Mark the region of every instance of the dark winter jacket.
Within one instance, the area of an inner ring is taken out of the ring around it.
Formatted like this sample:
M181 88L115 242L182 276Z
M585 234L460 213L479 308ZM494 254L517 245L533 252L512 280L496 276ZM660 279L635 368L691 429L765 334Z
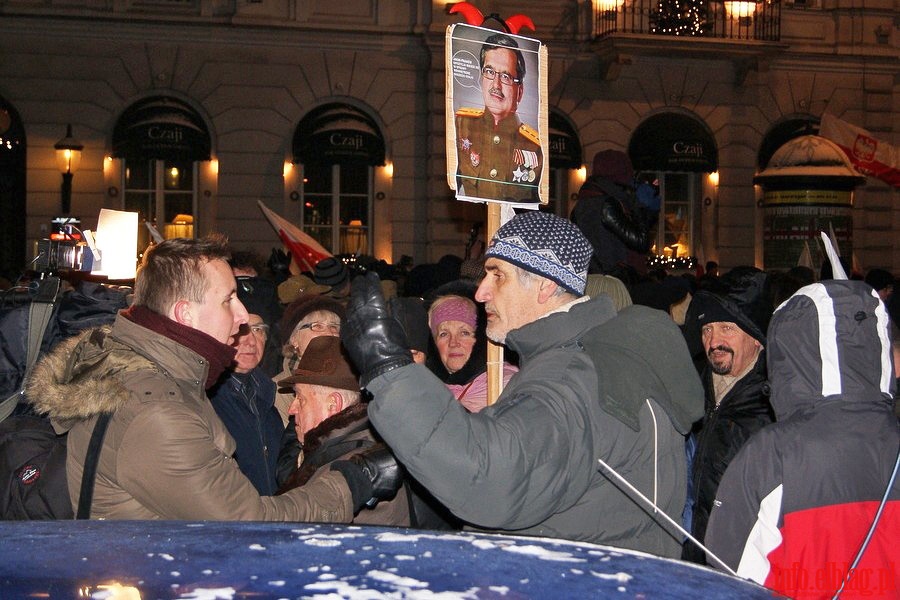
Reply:
M80 282L74 290L59 293L53 315L45 329L40 350L43 355L58 343L86 329L113 323L118 311L128 306L128 298L125 290L89 282ZM0 305L0 393L1 400L20 389L25 374L29 331L29 317L30 301L19 305Z
M68 430L67 476L70 495L78 494L86 451L96 419L101 412L113 412L100 454L91 517L110 519L180 519L350 522L354 513L351 494L345 478L336 471L280 497L261 497L234 461L235 443L205 395L204 385L210 367L206 359L187 348L120 315L110 328L92 329L63 343L38 363L25 391L39 412L46 412L59 432Z
M243 374L229 372L222 377L217 386L210 391L210 399L216 412L236 442L235 458L240 468L262 496L273 496L277 490L276 467L282 435L284 429L280 415L274 407L275 383L258 366L249 373Z
M367 417L367 408L365 404L355 404L326 419L305 435L302 456L302 462L288 479L282 490L286 491L303 485L312 480L318 475L330 472L330 465L337 460L346 459L353 455L373 446L377 443ZM379 502L373 509L363 510L352 521L357 524L403 526L411 526L408 496L402 488L393 499Z
M721 481L706 534L707 546L741 575L794 598L831 598L860 549L888 486L900 443L900 426L893 412L895 389L886 310L871 288L862 282L829 280L802 288L775 312L768 330L768 370L771 393L770 400L778 421L755 434L734 458ZM900 476L894 482L879 523L841 598L897 597L898 533L900 529Z
M304 446L301 450L295 431L291 443L285 443L278 461L279 478L283 480L280 493L305 484L317 473L326 473L329 465L338 459L345 459L378 443L384 443L379 440L368 421L368 404L357 404L329 417L307 432L304 438ZM393 525L423 529L459 529L459 522L408 474L404 474L403 485L392 500L379 502L374 509L362 511L353 519L353 523L363 523L371 525ZM302 462L298 467L297 462L302 455ZM289 427L293 429L293 415ZM294 468L286 469L291 462Z
M371 421L410 472L458 517L479 527L535 535L604 543L669 556L680 555L680 539L668 533L602 472L597 459L602 458L672 517L681 512L686 488L683 440L664 410L651 396L621 403L622 414L635 415L636 430L603 408L598 370L579 340L591 329L613 318L616 313L609 298L602 298L569 305L509 333L506 343L520 355L520 368L495 404L476 414L466 412L440 380L421 365L408 365L375 378L368 386L374 397L368 410ZM656 377L636 368L632 374L620 374L633 380L651 381ZM697 406L700 410L699 381Z
M750 437L763 427L774 421L774 415L768 400L768 388L765 352L761 350L754 368L736 383L716 407L711 368L707 368L702 376L706 395L706 412L697 439L697 446L693 461L692 478L692 535L702 542L719 483L729 463ZM683 558L705 564L705 552L690 542L686 542Z
M590 273L610 273L617 265L628 262L628 251L644 254L648 251L652 243L649 230L651 218L647 211L638 205L626 187L601 177L591 177L583 185L579 193L579 198L571 214L571 220L582 232L591 243L594 250L590 265Z

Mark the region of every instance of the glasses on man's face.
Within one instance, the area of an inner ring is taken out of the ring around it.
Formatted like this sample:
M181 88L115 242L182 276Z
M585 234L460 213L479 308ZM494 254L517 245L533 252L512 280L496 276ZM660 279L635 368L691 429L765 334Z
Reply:
M249 326L249 331L258 336L265 336L268 334L269 326L265 324L254 324Z
M305 329L308 329L316 333L320 333L329 332L333 334L339 334L341 325L338 323L316 322L311 322L300 325L296 329L298 332Z
M494 69L490 67L484 67L482 70L482 75L487 79L492 81L499 76L499 79L502 84L507 86L520 83L520 79L517 78L506 72L498 72Z

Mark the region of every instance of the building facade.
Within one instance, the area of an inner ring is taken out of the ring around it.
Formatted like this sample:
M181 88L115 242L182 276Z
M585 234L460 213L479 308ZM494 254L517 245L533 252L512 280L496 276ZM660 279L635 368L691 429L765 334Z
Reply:
M454 201L446 176L444 44L447 25L461 21L443 2L384 0L117 0L113 2L0 0L0 223L4 274L8 277L28 264L36 240L47 237L52 219L66 214L80 218L82 228L94 228L101 207L137 211L164 236L225 232L237 246L267 253L281 243L258 207L258 201L299 225L334 253L368 253L392 263L407 255L416 263L433 262L445 254L463 255L473 226L486 220L485 206ZM658 184L664 203L655 252L717 260L724 269L741 264L765 266L767 198L754 179L780 144L802 133L815 133L825 112L865 129L895 148L900 141L897 25L893 0L810 0L787 3L729 3L700 1L674 9L662 0L602 3L563 0L535 3L479 2L483 14L528 14L537 30L519 32L547 44L551 141L550 210L567 215L596 151L611 148L627 151L643 177ZM897 189L871 176L851 193L850 225L837 233L843 251L851 247L860 270L879 267L900 273L900 200ZM68 124L84 151L71 179L71 203L62 205L56 147Z

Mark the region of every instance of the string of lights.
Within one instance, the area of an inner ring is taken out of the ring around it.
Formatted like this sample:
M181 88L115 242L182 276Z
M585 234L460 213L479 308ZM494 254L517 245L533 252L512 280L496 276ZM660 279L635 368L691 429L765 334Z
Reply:
M707 7L707 0L658 0L657 6L658 10L656 22L652 27L652 32L657 34L694 36L701 35Z
M685 256L675 257L660 255L653 255L647 257L647 264L648 268L653 269L662 268L676 270L686 269L691 270L695 269L697 262L696 257Z

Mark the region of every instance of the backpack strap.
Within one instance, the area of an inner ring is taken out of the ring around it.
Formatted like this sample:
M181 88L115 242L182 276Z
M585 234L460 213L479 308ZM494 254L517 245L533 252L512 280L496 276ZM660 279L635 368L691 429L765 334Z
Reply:
M96 475L100 453L107 428L113 413L100 413L92 433L88 448L82 475L81 485L77 509L76 519L89 519Z
M15 409L24 391L25 384L37 360L44 335L51 319L58 296L61 282L58 277L49 277L41 282L36 296L29 306L29 323L25 372L18 390L0 403L0 421L6 419Z

